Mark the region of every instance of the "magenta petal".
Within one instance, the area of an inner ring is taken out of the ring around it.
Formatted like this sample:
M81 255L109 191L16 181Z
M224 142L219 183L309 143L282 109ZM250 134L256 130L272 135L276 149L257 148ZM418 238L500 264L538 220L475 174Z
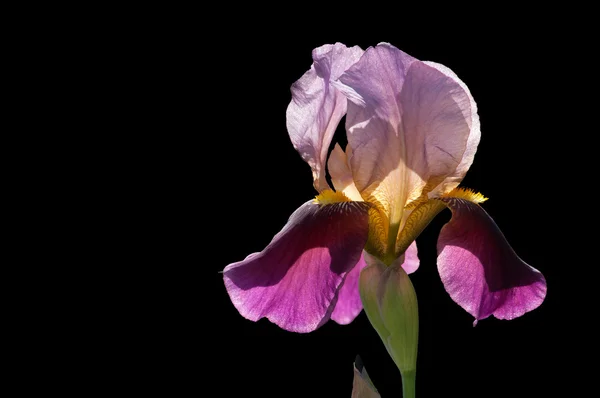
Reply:
M330 318L339 324L345 325L350 323L356 318L363 308L359 292L359 281L360 273L367 265L362 254L359 261L351 271L347 273L346 278L338 294L338 299L333 312Z
M405 253L405 258L402 267L407 274L410 274L414 272L418 269L420 262L418 256L418 254L416 242L413 242L407 249Z
M338 294L338 299L334 310L330 318L339 324L345 325L350 323L356 318L363 308L359 292L359 281L360 273L367 265L364 259L364 255L361 255L359 262L351 271L347 273L346 278ZM402 268L409 274L415 272L419 265L419 259L417 253L417 247L414 241L405 252L405 259Z
M546 293L546 281L541 273L521 260L509 245L504 236L490 216L478 205L463 199L453 198L444 198L452 212L452 219L442 228L438 241L438 269L445 288L455 302L478 320L486 318L492 315L500 319L514 319L538 307L544 300Z
M346 275L358 262L368 234L368 205L363 202L345 202L326 205L317 205L311 199L293 213L285 226L262 252L252 254L242 261L228 265L224 270L224 282L233 304L244 318L254 321L264 317L286 330L297 332L309 332L316 329L328 320L333 309L339 288Z

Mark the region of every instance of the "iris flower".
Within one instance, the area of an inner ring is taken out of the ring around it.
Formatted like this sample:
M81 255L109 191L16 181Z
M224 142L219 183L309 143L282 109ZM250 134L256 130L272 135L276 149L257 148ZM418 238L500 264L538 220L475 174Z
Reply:
M233 304L244 318L255 321L265 317L285 330L304 333L317 329L330 319L342 324L349 324L363 309L359 292L359 274L366 267L365 256L374 256L386 265L399 261L408 274L419 267L416 238L432 219L445 208L451 209L452 218L441 230L437 245L437 265L441 279L451 298L478 321L491 316L501 319L514 319L539 306L545 298L547 284L542 274L519 258L495 223L480 205L486 199L482 194L458 186L472 164L480 138L480 126L476 105L467 87L450 69L437 63L420 61L385 42L364 50L337 43L314 49L312 67L292 87L292 100L287 109L287 128L292 144L312 170L317 195L300 206L266 248L226 267L223 272L225 286ZM344 116L348 144L343 150L338 144L328 153L335 130ZM326 181L327 168L332 186Z

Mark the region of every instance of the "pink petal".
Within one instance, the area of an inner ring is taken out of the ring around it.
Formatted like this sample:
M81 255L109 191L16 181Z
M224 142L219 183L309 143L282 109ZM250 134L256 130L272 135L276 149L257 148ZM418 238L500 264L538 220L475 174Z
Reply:
M347 273L346 278L338 294L338 299L334 310L330 318L339 324L345 325L350 323L356 318L363 308L359 292L359 283L360 273L367 265L363 255L361 255L359 262L351 271ZM413 242L405 252L405 259L402 268L409 274L415 271L419 265L419 259L417 253L417 244Z
M328 320L333 309L339 288L347 273L358 263L368 235L368 205L363 202L345 202L319 206L311 200L303 205L292 214L287 224L262 252L252 254L242 261L228 265L224 270L225 285L233 304L244 318L254 321L264 317L286 330L297 332L309 332L318 328Z
M405 258L402 267L408 275L414 272L418 269L420 262L418 257L418 253L417 246L415 241L408 247L405 253Z
M400 221L406 201L418 198L427 184L433 188L456 170L465 152L473 118L469 95L456 79L425 63L417 60L387 43L383 43L366 51L359 61L347 70L340 78L336 85L349 99L346 121L348 140L353 152L350 163L357 189L365 196L374 195L380 203L386 204L391 223Z
M350 323L356 318L363 308L359 292L359 281L360 273L367 265L365 262L363 255L361 255L359 262L351 271L347 273L346 278L338 293L338 299L333 312L330 318L339 324L345 325Z
M330 85L331 81L337 79L345 70L359 59L363 52L358 46L348 48L339 42L334 45L325 45L313 50L313 65L301 78L291 86L292 100L287 109L287 127L292 143L301 156L310 166L313 172L314 185L319 192L329 187L326 181L325 165L328 149L337 125L346 112L346 98Z
M468 88L458 77L454 72L445 66L434 62L426 62L425 63L441 72L453 80L463 89L469 100L470 106L463 106L465 114L465 119L469 126L470 130L469 136L467 140L466 148L461 160L455 171L446 176L443 182L431 192L430 197L436 197L449 192L459 185L472 163L481 137L479 117L477 113L477 106Z
M435 181L440 181L453 174L459 165L467 148L467 143L470 135L473 116L471 97L465 89L456 79L423 62L415 62L408 70L405 83L400 94L400 101L403 112L402 121L405 131L407 150L407 163L409 168L414 171L425 181L431 184Z
M346 122L348 144L352 149L352 156L349 160L356 187L366 200L372 194L384 207L384 211L390 216L390 223L399 222L413 181L418 180L404 162L406 151L416 148L406 148L404 130L399 129L402 116L398 98L404 84L406 73L411 64L417 60L389 45L383 44L368 49L357 63L348 69L340 78L335 86L349 98Z
M504 236L490 216L477 204L458 198L444 198L452 212L452 219L442 228L438 241L438 269L445 288L455 302L476 318L476 322L492 315L500 319L514 319L538 307L544 300L546 293L546 281L541 273L521 260L509 245Z

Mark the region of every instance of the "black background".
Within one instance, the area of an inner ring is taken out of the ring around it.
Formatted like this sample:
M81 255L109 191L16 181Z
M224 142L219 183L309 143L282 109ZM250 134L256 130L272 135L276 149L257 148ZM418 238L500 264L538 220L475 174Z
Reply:
M21 281L4 278L18 293L7 296L6 309L20 312L17 320L5 319L6 329L21 335L5 344L17 352L9 370L20 375L19 388L38 388L84 396L97 392L180 396L349 397L351 392L354 359L359 354L382 397L401 396L401 376L363 312L347 327L330 322L310 334L287 333L265 319L253 323L241 317L228 298L220 270L265 247L297 207L315 195L310 169L293 148L286 131L285 112L291 98L289 86L311 67L313 48L337 41L366 48L385 40L418 59L438 62L452 69L468 86L478 105L482 135L475 160L462 184L491 198L483 204L521 258L546 275L549 294L541 307L511 322L487 318L473 328L472 317L454 303L445 291L436 269L436 239L450 212L441 213L417 240L421 267L411 277L419 300L420 332L416 396L505 397L584 396L585 385L596 380L596 257L597 235L594 229L596 157L583 154L596 148L595 44L585 32L587 9L569 13L563 8L526 11L501 7L469 10L457 16L451 4L413 12L399 2L394 9L365 3L358 10L341 3L338 10L325 10L317 3L291 3L282 8L221 2L169 9L161 4L92 10L58 10L61 18L40 16L49 25L31 31L32 43L14 43L24 54L9 60L23 63L24 78L7 75L23 96L39 104L39 109L25 108L20 122L39 121L39 128L25 130L23 148L41 147L34 174L48 175L48 189L25 176L22 184L34 188L22 213L6 207L20 219L32 211L36 223L20 222L23 228L40 234L46 245L25 240L18 256L39 252L40 260L16 265L25 275ZM37 219L34 209L52 217L52 222ZM17 154L17 168L30 162Z
M574 358L586 354L576 347L586 335L578 329L574 294L578 291L565 257L565 227L559 225L568 217L571 186L566 182L574 157L564 137L574 133L572 105L576 97L569 79L564 76L578 37L565 38L561 26L550 23L538 26L515 17L489 27L484 19L475 27L463 23L380 30L342 28L324 32L317 27L291 25L263 29L260 23L221 26L221 30L235 29L234 40L219 40L197 50L205 62L198 78L208 89L195 93L211 105L199 107L197 122L200 126L198 178L190 182L203 192L198 230L203 299L197 315L203 333L212 333L210 339L199 334L200 354L197 360L210 368L205 381L219 390L218 396L309 396L350 397L354 358L359 354L382 397L401 396L401 378L363 311L351 325L341 326L331 321L310 334L287 333L265 319L255 323L241 317L228 299L219 270L253 252L262 251L298 206L315 195L310 170L293 148L286 131L285 112L290 100L290 85L311 67L311 50L323 44L339 42L366 48L385 40L418 59L438 62L452 69L469 88L478 106L482 136L475 159L462 185L479 191L491 199L482 205L495 220L519 256L546 276L549 291L543 306L511 322L487 318L473 328L472 317L451 300L440 281L436 266L436 244L438 233L450 216L447 210L437 217L417 240L421 267L411 277L419 300L420 332L416 396L507 397L533 397L578 391L586 366ZM210 261L203 259L208 250Z

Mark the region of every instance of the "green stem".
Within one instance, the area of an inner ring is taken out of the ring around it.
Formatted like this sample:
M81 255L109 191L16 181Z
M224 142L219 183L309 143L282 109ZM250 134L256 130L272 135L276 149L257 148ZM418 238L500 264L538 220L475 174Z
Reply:
M416 371L412 371L402 372L401 374L402 378L403 398L415 398L415 387L416 375Z

